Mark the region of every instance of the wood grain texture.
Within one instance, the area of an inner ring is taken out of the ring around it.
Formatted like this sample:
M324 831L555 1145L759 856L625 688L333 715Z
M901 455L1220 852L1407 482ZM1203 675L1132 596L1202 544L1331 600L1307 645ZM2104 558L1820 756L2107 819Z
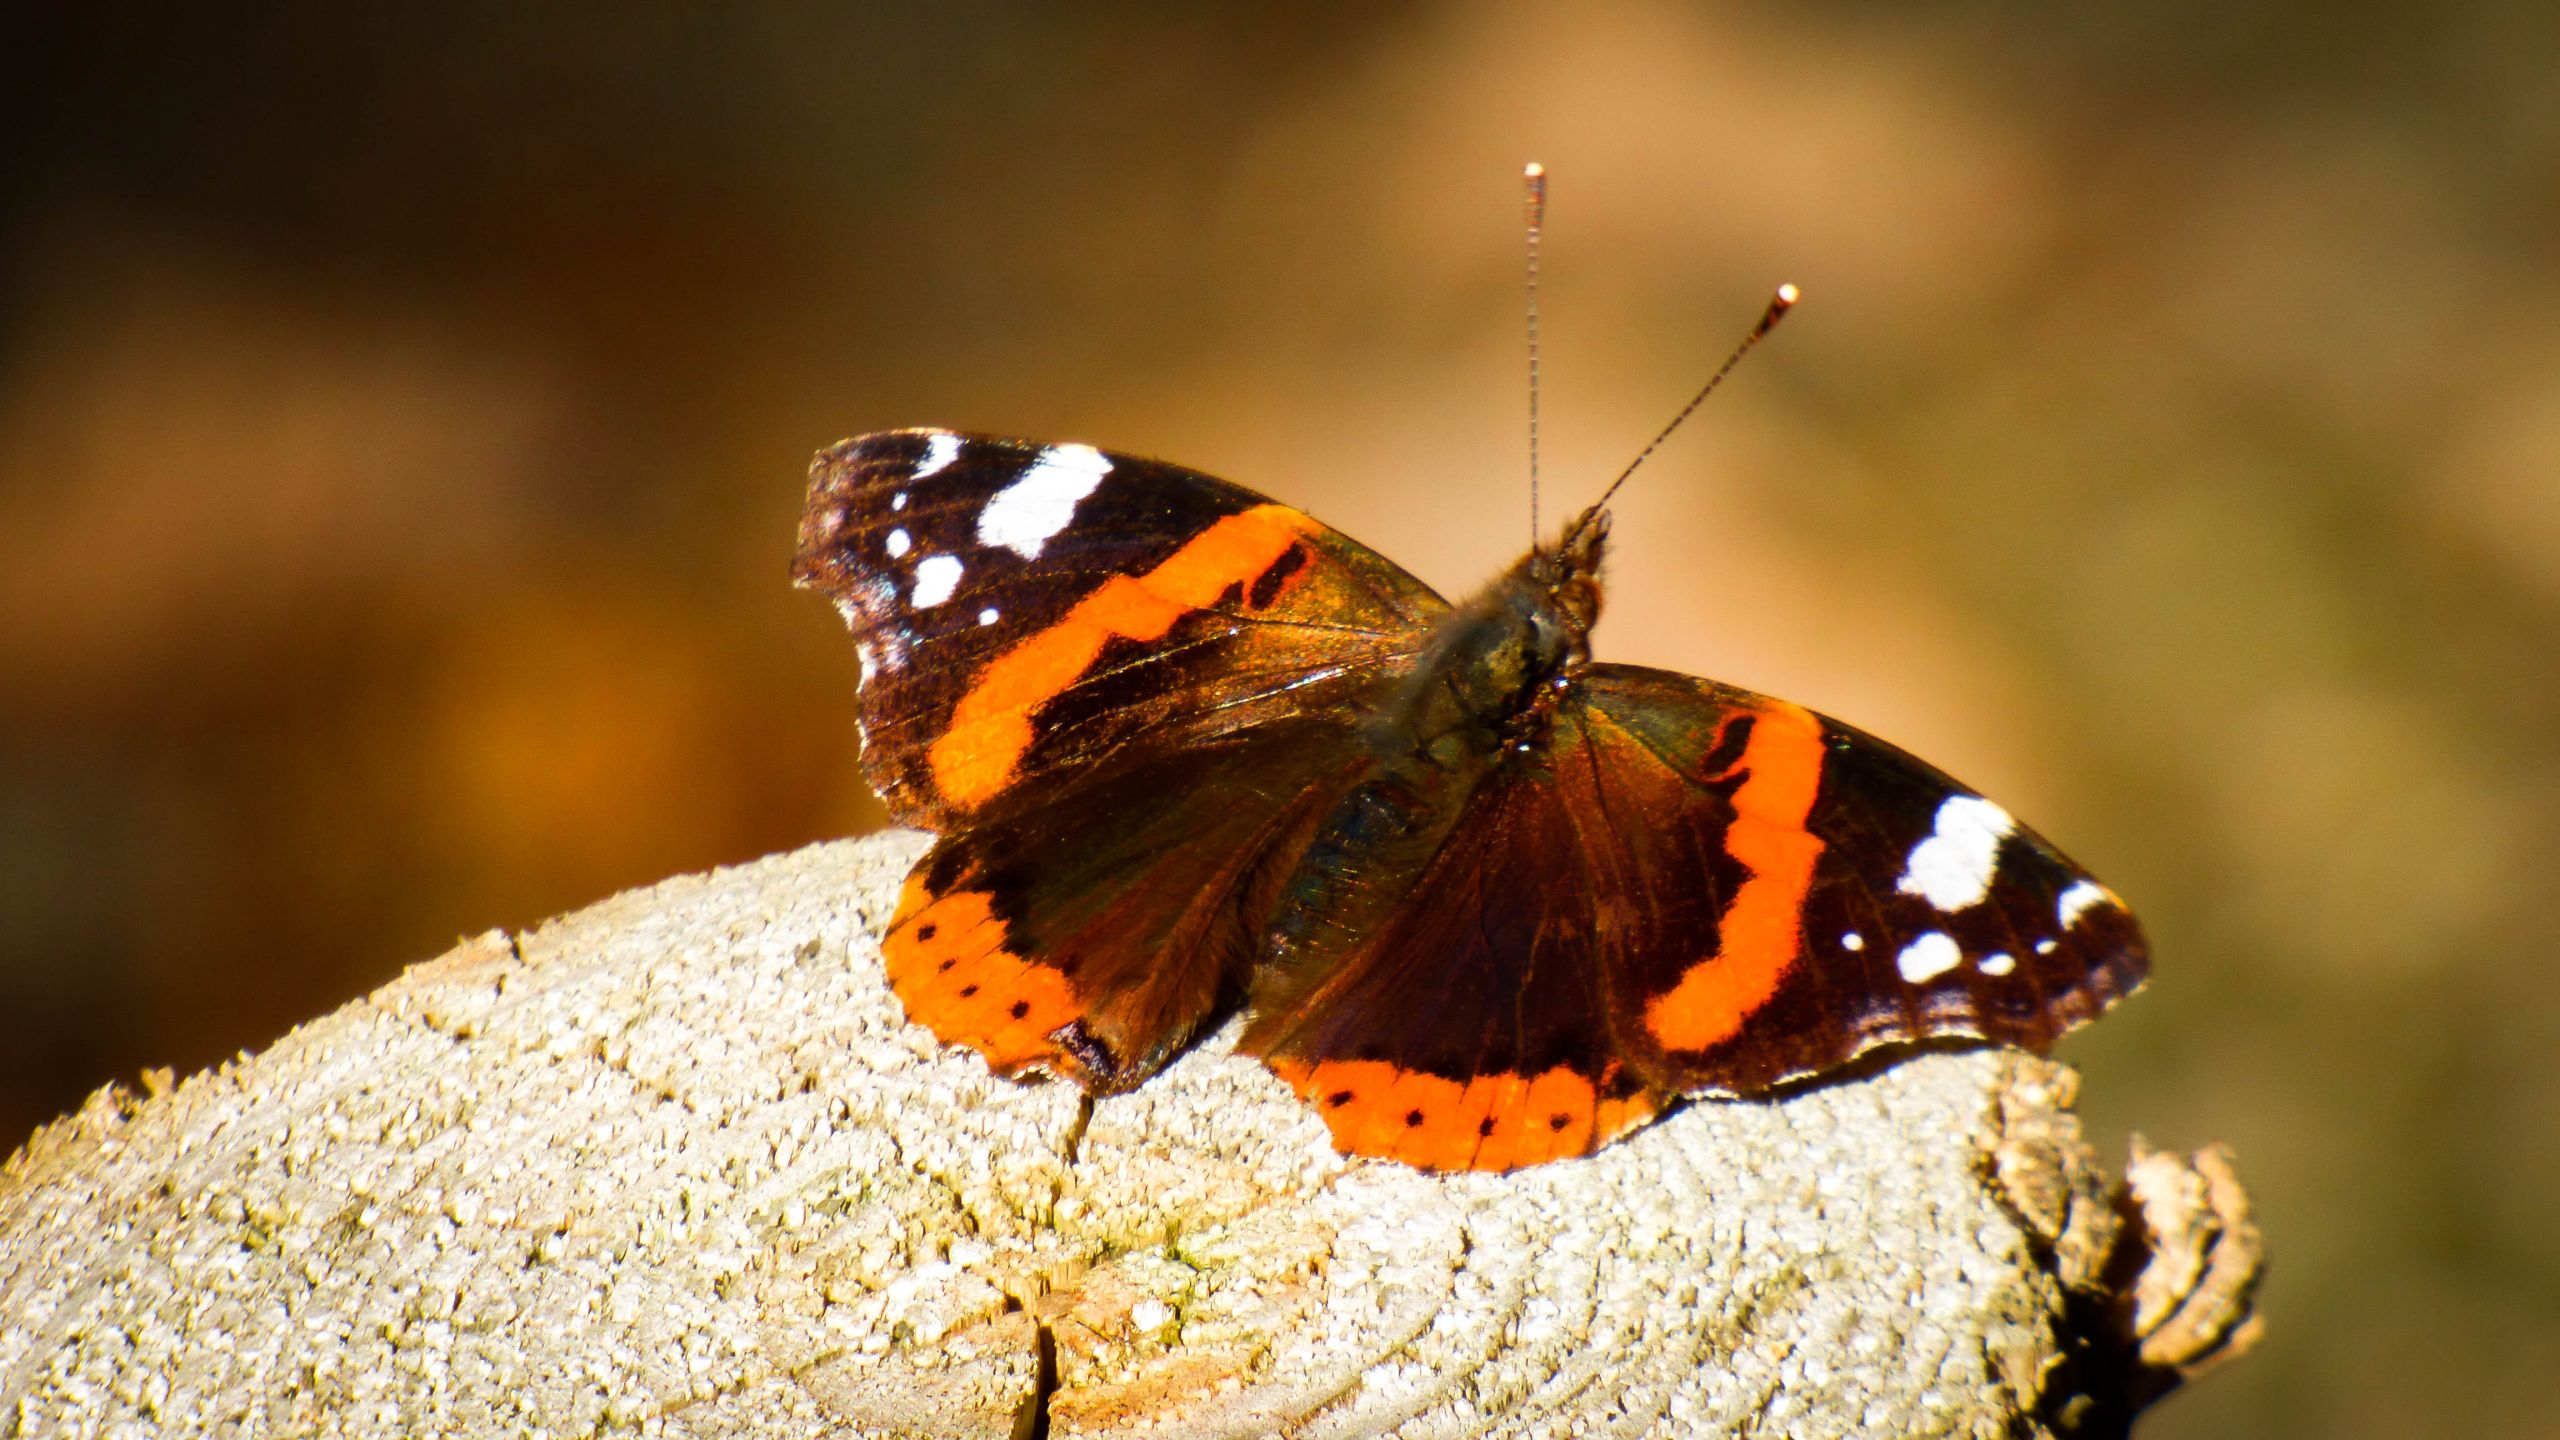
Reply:
M1069 1086L1006 1083L902 1020L871 938L921 837L896 834L826 845L621 896L518 937L489 933L242 1061L141 1096L112 1088L38 1136L0 1172L0 1434L535 1434L1049 1436L2014 1435L2106 1428L2178 1371L2250 1336L2257 1239L2228 1163L2187 1184L2166 1155L2149 1193L2185 1196L2171 1272L2141 1269L2148 1200L2114 1193L2068 1117L2069 1072L2009 1051L1928 1054L1773 1103L1694 1104L1593 1158L1513 1174L1437 1176L1334 1156L1320 1120L1221 1034L1139 1091L1084 1108ZM2141 1340L2117 1317L2146 1273ZM2178 1310L2180 1275L2212 1302Z

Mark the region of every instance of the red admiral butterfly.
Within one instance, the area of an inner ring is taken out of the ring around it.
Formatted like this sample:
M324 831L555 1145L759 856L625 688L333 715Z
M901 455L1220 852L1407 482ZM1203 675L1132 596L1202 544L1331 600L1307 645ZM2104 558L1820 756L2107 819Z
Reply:
M911 874L883 942L888 977L911 1017L1009 1075L1039 1069L1105 1095L1141 1084L1222 1010L1249 1012L1241 1043L1319 1108L1341 1150L1433 1168L1499 1170L1592 1151L1683 1095L1748 1093L1827 1070L1884 1043L1954 1034L2040 1049L2139 984L2146 966L2140 929L2115 897L2001 808L1891 745L1795 705L1702 679L1588 658L1610 518L1597 505L1464 604L1452 606L1395 564L1299 512L1207 475L1118 453L914 429L853 438L817 456L793 576L834 598L858 639L866 773L899 821L942 833Z
M2119 900L2001 808L1891 745L1793 704L1670 672L1590 660L1611 492L1473 598L1454 607L1393 563L1302 513L1200 472L1093 449L914 429L848 439L816 457L793 578L834 598L858 640L866 773L898 821L942 834L911 873L882 944L888 978L912 1018L1008 1075L1045 1070L1103 1095L1140 1085L1221 1012L1248 1012L1240 1044L1320 1109L1340 1150L1435 1169L1499 1170L1591 1152L1686 1095L1761 1092L1896 1041L1963 1035L2039 1049L2140 984L2147 964L2141 931ZM1536 257L1544 171L1529 167L1531 472L1535 494ZM1784 288L1743 347L1765 334L1795 297Z

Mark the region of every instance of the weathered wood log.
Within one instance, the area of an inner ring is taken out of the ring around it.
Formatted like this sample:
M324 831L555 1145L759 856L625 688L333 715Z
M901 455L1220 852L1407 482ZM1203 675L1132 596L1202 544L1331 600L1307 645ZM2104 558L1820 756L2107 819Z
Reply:
M19 1434L1258 1436L2065 1434L2112 1429L2185 1370L2246 1343L2259 1249L2228 1163L2144 1153L2136 1191L2113 1192L2076 1133L2068 1070L2012 1052L1925 1053L1773 1102L1697 1103L1590 1158L1499 1176L1442 1177L1335 1156L1319 1119L1219 1036L1139 1091L1086 1107L1069 1086L1004 1082L902 1020L871 939L919 839L896 834L830 845L624 895L520 936L483 935L270 1047L183 1083L102 1092L0 1170L0 1433Z

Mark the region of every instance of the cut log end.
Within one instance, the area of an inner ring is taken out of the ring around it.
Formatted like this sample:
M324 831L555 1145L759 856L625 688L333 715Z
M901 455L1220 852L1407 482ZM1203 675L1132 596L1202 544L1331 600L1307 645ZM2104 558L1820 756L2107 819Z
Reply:
M2009 1051L1932 1054L1774 1102L1696 1103L1592 1157L1500 1176L1438 1176L1335 1156L1321 1120L1220 1033L1138 1091L1087 1105L1066 1085L1006 1083L902 1020L871 938L920 842L895 834L837 843L627 894L517 937L484 935L250 1057L140 1096L113 1088L41 1133L0 1171L0 1407L31 1434L260 1428L352 1434L587 1432L652 1424L670 1435L1186 1435L2094 1433L2251 1340L2260 1243L2227 1155L2138 1152L2125 1185L2108 1181L2076 1131L2069 1070Z

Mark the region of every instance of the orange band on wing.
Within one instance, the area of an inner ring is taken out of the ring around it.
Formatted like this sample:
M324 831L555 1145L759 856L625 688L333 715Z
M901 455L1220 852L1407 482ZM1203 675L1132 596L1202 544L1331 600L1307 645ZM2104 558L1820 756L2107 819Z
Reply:
M1081 679L1111 638L1148 642L1162 638L1183 615L1210 606L1232 586L1249 585L1301 539L1312 521L1284 506L1267 504L1220 519L1142 577L1115 576L1076 604L1061 620L1020 643L985 667L955 708L947 731L932 744L929 756L935 782L948 802L962 809L974 808L1006 786L1033 740L1033 712Z
M1818 790L1825 751L1820 721L1800 707L1770 700L1753 714L1751 734L1734 768L1748 773L1732 798L1736 814L1723 842L1727 851L1751 871L1719 917L1717 950L1692 964L1673 988L1647 1002L1644 1021L1655 1040L1669 1051L1699 1051L1734 1036L1751 1013L1766 1005L1799 952L1801 914L1823 843L1805 827Z
M1561 1065L1533 1077L1516 1072L1483 1075L1465 1083L1381 1061L1323 1061L1312 1065L1276 1058L1265 1063L1324 1116L1337 1150L1345 1154L1390 1159L1425 1169L1505 1171L1551 1159L1586 1154L1658 1112L1661 1098L1647 1091L1619 1100L1602 1099L1589 1079Z
M911 1019L928 1027L942 1042L975 1048L998 1073L1010 1074L1029 1065L1050 1061L1058 1052L1050 1034L1082 1016L1083 1010L1063 973L1010 953L1006 923L992 912L989 895L961 888L936 896L918 872L907 880L897 913L881 944L887 977Z

